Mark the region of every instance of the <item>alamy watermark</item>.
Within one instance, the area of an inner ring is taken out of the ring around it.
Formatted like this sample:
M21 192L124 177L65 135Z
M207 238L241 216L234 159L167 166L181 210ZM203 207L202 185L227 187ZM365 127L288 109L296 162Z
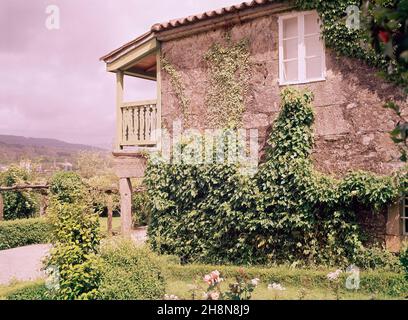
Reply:
M356 5L349 5L346 9L347 18L346 19L346 26L350 29L355 30L359 30L360 28L360 8Z
M60 28L60 8L56 5L48 5L45 10L45 14L47 15L45 22L45 27L49 30L59 30Z
M243 174L254 174L257 169L259 161L259 133L258 129L206 129L200 130L191 128L183 131L181 120L173 121L172 134L166 129L155 130L152 134L161 144L160 148L161 150L160 156L152 159L156 161L175 164L180 164L180 163L193 165L222 163L227 164L240 164Z

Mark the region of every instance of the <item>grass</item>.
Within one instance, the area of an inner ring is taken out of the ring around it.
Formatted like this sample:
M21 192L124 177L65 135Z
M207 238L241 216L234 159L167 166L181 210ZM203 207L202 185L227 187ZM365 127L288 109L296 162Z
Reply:
M120 217L113 217L112 224L113 232L115 233L119 233L121 228L121 224ZM101 217L99 218L100 222L100 232L103 234L107 234L107 224L108 218L106 217Z
M261 282L254 292L253 299L258 300L301 300L333 300L337 297L327 278L327 274L333 270L324 268L314 269L293 269L283 267L248 267L244 269L250 279L259 278ZM166 293L175 295L182 299L192 299L192 288L198 288L196 295L199 300L207 288L202 279L204 275L214 270L219 270L225 279L222 285L223 292L228 290L229 284L233 282L240 268L236 266L216 266L193 264L182 266L172 262L167 264L165 274L167 281ZM340 290L340 299L349 300L370 300L374 299L385 300L404 299L408 288L408 284L405 280L403 274L385 272L379 271L361 271L360 289L356 291L347 290L343 284ZM268 289L268 284L274 282L279 283L287 289L277 293ZM346 282L346 274L341 277L341 284Z
M252 297L253 300L336 300L336 294L328 287L304 288L300 287L290 286L285 287L286 291L276 292L272 291L267 288L268 284L266 283L261 283L255 290ZM168 295L173 294L184 300L184 299L192 299L192 289L195 283L183 280L171 279L167 281L166 292ZM370 294L362 292L354 292L343 290L340 293L340 300L392 300L399 298L382 294ZM202 290L197 290L196 293L197 299L201 299L201 298L206 286L202 286ZM228 290L228 286L232 281L226 281L222 283L222 290Z
M371 271L360 271L360 288L355 291L347 290L344 285L347 275L343 273L340 279L341 286L338 297L332 288L326 274L335 270L322 267L318 268L298 269L282 266L267 267L263 266L248 266L243 269L250 279L259 278L261 282L252 295L252 300L334 300L338 298L342 300L401 300L405 298L408 291L408 281L404 278L404 274L379 270ZM203 281L203 276L214 270L219 270L225 280L221 286L224 292L229 289L229 285L235 280L235 276L239 274L240 267L231 265L214 265L196 264L180 265L177 258L173 256L160 256L158 261L163 267L163 274L166 280L166 294L175 295L182 299L190 300L194 290L196 299L201 299L208 286ZM33 295L29 288L42 283L40 280L36 282L14 282L7 286L0 286L0 299L4 299L13 294L16 299L27 297L33 297L37 299L38 295ZM287 290L275 292L268 289L268 285L273 282L281 284ZM21 294L21 289L28 289L27 293ZM116 227L119 225L116 220ZM19 294L14 294L19 291Z
M40 280L36 281L24 281L26 282L13 281L8 285L0 285L0 300L6 300L8 295L9 295L19 290L24 289L31 286L44 283L44 281Z

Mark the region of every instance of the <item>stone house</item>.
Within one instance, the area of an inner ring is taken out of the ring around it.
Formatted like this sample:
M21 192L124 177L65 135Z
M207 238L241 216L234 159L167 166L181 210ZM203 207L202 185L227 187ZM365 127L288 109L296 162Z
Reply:
M376 71L358 60L340 57L325 47L320 35L320 27L317 13L313 11L299 12L286 3L267 0L257 0L225 8L153 25L150 31L101 58L106 63L107 71L116 73L117 99L117 136L114 154L117 160L117 173L120 178L120 189L122 197L122 232L129 232L131 220L130 213L131 187L130 178L143 176L145 162L139 148L156 150L161 148L161 140L155 129L164 128L172 133L172 123L182 117L183 101L189 100L187 111L192 127L203 130L208 126L206 119L206 100L209 88L208 67L204 57L214 43L224 43L227 32L231 42L247 39L250 57L249 85L245 97L245 109L242 115L242 128L247 129L258 128L260 146L264 146L271 127L279 112L280 91L287 85L310 89L315 95L314 106L316 111L315 132L316 141L313 157L316 168L324 173L340 176L350 170L365 170L381 174L389 174L401 166L399 151L390 139L388 132L393 129L396 120L393 113L382 108L388 99L405 100L403 91L377 77ZM368 213L360 215L361 223L373 229L373 233L385 243L390 250L397 251L408 234L408 212L404 200L378 215ZM157 97L155 101L123 102L124 77L135 77L157 82ZM176 87L170 71L163 66L164 60L162 56L178 72L178 80L183 86L185 99L179 99L182 93Z

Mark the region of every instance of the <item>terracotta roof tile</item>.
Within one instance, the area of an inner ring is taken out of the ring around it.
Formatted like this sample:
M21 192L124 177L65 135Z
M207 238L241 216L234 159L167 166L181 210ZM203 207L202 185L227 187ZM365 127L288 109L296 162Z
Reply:
M128 43L106 55L100 59L107 62L115 59L121 55L139 44L159 32L172 29L181 26L187 25L217 17L227 14L231 13L235 13L243 10L273 3L284 2L281 0L253 0L230 6L197 14L182 18L176 19L161 23L158 23L152 26L150 31L140 36L134 40Z
M226 14L240 11L249 8L251 8L271 3L278 2L275 0L253 0L230 6L214 10L209 11L202 13L182 18L171 20L167 22L159 23L153 25L151 29L152 32L158 32L197 22L212 18Z

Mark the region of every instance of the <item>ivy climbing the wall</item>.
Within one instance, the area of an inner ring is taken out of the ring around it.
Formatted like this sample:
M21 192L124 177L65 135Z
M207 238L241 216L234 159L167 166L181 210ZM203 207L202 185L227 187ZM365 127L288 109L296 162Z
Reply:
M392 70L389 66L389 62L386 57L378 53L371 44L373 39L370 31L363 27L371 13L367 9L364 14L359 15L360 19L359 27L347 26L347 8L351 6L356 6L361 9L367 1L355 0L334 0L330 1L318 0L295 0L297 7L301 10L317 10L322 21L322 33L326 46L332 49L340 55L359 59L366 62L368 65L376 67L387 79L400 83L401 79L396 72L398 70Z
M269 139L270 148L265 162L254 177L240 175L240 164L223 163L205 164L165 163L149 162L145 180L152 203L152 213L149 235L151 245L157 252L178 255L185 261L201 261L213 263L290 263L342 265L358 261L362 248L363 235L357 222L357 211L362 208L378 211L397 198L400 190L398 180L392 177L382 177L364 172L354 172L339 180L315 172L310 156L313 146L313 130L314 114L311 104L313 98L311 92L301 92L287 88L282 93L282 108Z
M169 76L171 85L180 107L184 122L184 126L188 126L188 109L190 102L188 98L185 93L185 86L179 73L173 65L165 58L161 56L161 62L162 68Z
M407 94L408 90L408 0L378 0L374 1L360 0L295 0L297 7L301 10L316 9L322 19L322 32L327 47L331 48L339 54L348 57L357 58L365 62L369 65L377 68L379 75L404 89ZM400 106L393 101L385 103L385 107L394 110L399 119L394 129L390 132L393 140L401 150L401 161L408 162L408 122L401 112L404 106ZM361 9L357 13L355 9L350 10L353 5ZM346 12L355 16L346 18ZM352 24L347 27L347 21Z
M205 59L207 63L209 71L209 84L206 101L208 119L208 123L211 128L236 128L241 124L243 112L245 111L245 98L249 88L250 72L249 51L248 40L244 39L236 43L232 42L228 34L226 37L226 46L218 43L214 44L205 55Z

